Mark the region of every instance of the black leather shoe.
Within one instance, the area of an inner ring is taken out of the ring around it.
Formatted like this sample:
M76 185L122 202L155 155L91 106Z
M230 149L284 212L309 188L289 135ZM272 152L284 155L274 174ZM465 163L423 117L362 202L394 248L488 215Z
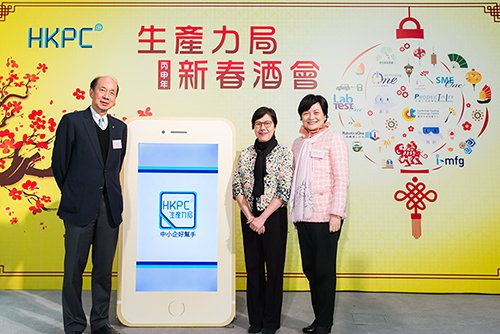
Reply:
M308 334L326 334L331 333L331 330L332 326L326 327L317 327L314 321L313 323L308 326L304 327L302 330L303 333Z
M315 333L316 327L316 325L314 321L313 323L308 326L307 326L303 328L302 327L302 332L306 334L311 334Z
M262 334L275 334L276 332L276 330L274 329L268 329L264 328L262 332Z
M327 334L331 333L331 330L332 326L326 327L322 327L318 326L318 328L317 326L314 332L314 334Z
M262 330L262 326L250 325L249 330L248 328L248 333L260 333Z
M106 325L104 326L94 330L91 330L91 334L119 334L119 332L109 325Z

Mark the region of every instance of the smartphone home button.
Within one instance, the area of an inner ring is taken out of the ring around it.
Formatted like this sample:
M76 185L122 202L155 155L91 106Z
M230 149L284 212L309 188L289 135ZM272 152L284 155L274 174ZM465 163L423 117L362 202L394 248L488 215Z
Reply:
M183 315L185 312L186 308L184 303L174 300L168 304L168 310L169 314L175 317L177 317Z

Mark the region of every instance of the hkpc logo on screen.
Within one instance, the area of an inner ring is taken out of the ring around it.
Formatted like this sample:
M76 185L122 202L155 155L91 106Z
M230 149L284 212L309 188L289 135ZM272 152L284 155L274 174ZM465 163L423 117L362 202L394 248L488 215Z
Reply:
M93 48L91 41L93 33L102 31L104 28L102 24L99 23L92 27L41 27L37 28L29 27L27 33L27 40L28 48L38 48L42 49L47 48L65 48L73 45L84 49Z
M196 192L160 192L160 208L159 212L160 222L160 229L196 229Z

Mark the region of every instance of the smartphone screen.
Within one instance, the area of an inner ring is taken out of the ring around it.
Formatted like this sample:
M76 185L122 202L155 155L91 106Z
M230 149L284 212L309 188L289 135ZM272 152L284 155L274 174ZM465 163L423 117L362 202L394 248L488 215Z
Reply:
M167 291L217 291L218 247L217 197L218 193L218 144L144 143L138 143L137 244L136 273L136 292Z

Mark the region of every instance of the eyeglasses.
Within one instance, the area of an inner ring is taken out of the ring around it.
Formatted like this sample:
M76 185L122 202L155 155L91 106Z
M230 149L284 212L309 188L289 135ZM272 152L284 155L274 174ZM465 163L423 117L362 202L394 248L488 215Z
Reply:
M269 128L273 125L273 122L271 121L267 121L263 122L256 122L254 123L254 127L259 128L261 128L263 126L268 129Z

